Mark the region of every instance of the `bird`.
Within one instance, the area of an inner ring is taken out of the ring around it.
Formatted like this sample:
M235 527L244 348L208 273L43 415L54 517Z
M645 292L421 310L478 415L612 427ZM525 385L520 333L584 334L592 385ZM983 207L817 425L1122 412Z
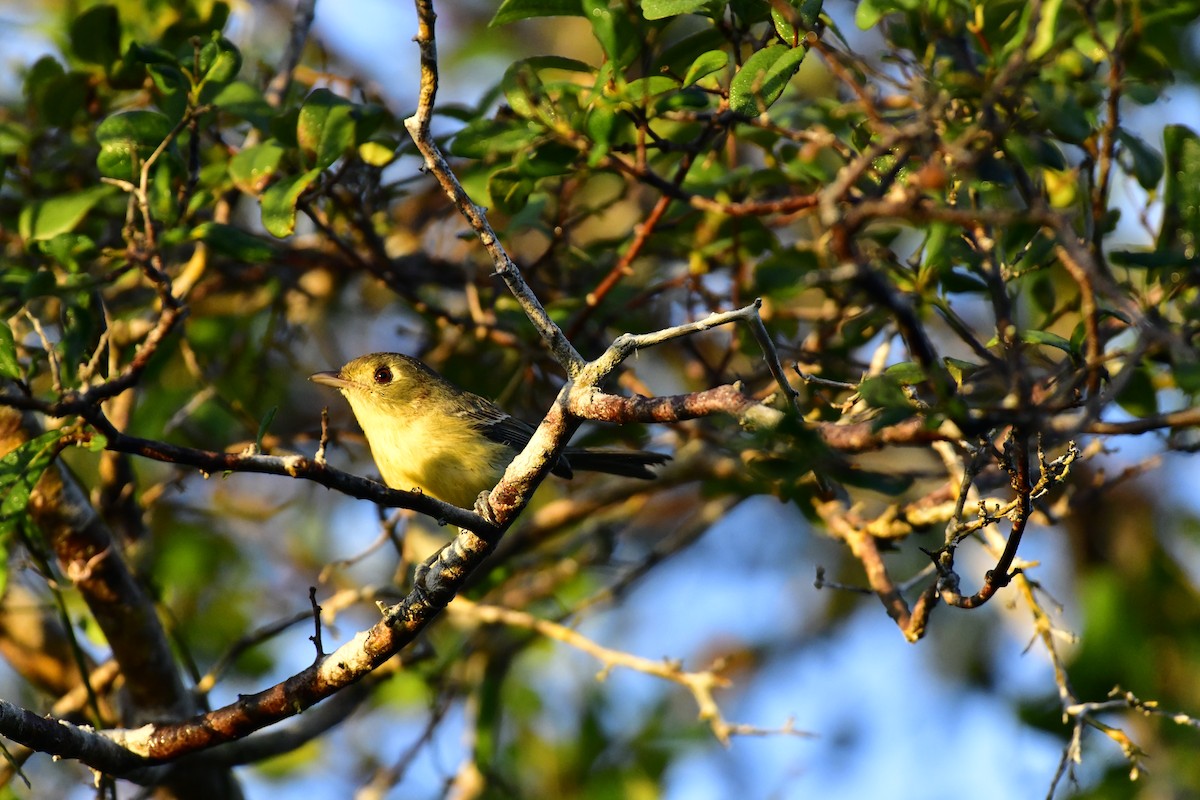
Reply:
M490 400L459 388L419 360L400 353L378 352L356 357L336 371L317 372L310 376L312 382L337 389L347 400L365 436L384 483L394 489L417 491L459 507L471 509L479 495L495 487L508 464L529 443L535 428L505 412ZM574 470L602 472L637 479L654 479L656 473L650 468L670 461L670 456L656 452L629 450L568 448L551 469L553 475L570 479Z

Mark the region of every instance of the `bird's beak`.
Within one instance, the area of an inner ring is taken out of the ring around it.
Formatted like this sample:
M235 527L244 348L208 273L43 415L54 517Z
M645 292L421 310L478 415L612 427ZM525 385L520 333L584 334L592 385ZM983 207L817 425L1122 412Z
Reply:
M340 376L339 372L329 371L315 373L310 376L309 380L316 383L332 387L340 390L349 387L351 383Z

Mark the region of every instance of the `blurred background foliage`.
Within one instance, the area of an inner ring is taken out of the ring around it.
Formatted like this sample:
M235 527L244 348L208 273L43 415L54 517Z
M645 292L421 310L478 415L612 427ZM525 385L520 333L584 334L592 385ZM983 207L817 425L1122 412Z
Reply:
M596 357L618 332L648 332L762 299L762 316L800 397L801 415L768 432L747 432L722 417L660 426L586 426L581 441L665 449L677 457L655 485L582 480L548 483L469 590L470 597L582 626L611 647L723 666L734 708L765 683L776 683L769 729L805 713L806 693L778 681L788 657L833 645L864 609L887 624L872 593L897 585L912 613L937 580L927 553L955 551L964 587L980 586L1015 524L987 513L1023 494L1015 465L1022 457L1047 485L1031 502L1020 577L983 610L940 609L928 619L927 672L1010 704L1023 730L1049 733L1050 766L1020 786L1061 797L1188 797L1200 792L1195 752L1200 664L1195 450L1200 212L1200 142L1194 134L1197 2L736 0L509 0L438 6L442 87L434 129L464 187L488 216L539 298L584 356ZM99 414L132 435L213 450L313 453L327 402L335 435L329 459L363 475L374 469L346 407L306 384L306 376L373 349L416 353L452 380L537 421L563 378L449 201L426 175L404 128L419 82L415 27L392 30L388 64L328 44L319 18L293 66L284 61L298 19L284 3L174 2L0 4L6 72L0 83L0 367L6 391L67 442ZM333 796L653 796L687 791L690 758L724 759L684 690L592 683L595 664L520 628L473 624L454 614L431 627L406 669L373 685L367 705L326 737L255 768L249 786ZM200 476L193 469L66 445L63 451L165 624L182 672L215 707L295 673L308 663L307 586L316 585L331 639L347 639L447 536L435 526L297 482L247 474ZM10 561L4 636L62 618L90 658L105 660L105 637L48 552L23 504L54 434L5 457L3 521ZM619 378L622 391L649 395L697 391L738 380L749 395L783 409L759 347L745 330L723 329L642 354ZM1104 701L1114 686L1184 715L1183 724L1139 708L1063 716L1072 703ZM72 767L35 759L25 766L37 797L87 783ZM5 645L13 667L3 694L41 712L54 700ZM60 402L130 373L134 384L91 408L64 410ZM143 366L128 371L174 297L185 311ZM1056 782L1054 764L1074 733L1084 732L1081 767ZM1013 677L1011 656L1031 638L1038 680ZM760 788L746 762L729 762L729 784ZM97 726L124 724L120 711L93 709ZM927 775L898 777L916 798ZM786 739L793 760L812 744Z

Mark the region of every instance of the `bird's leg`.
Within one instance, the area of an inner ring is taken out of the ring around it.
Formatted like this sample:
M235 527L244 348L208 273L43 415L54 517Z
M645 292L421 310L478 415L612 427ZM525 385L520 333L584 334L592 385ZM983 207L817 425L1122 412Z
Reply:
M489 502L490 495L490 491L483 491L478 496L475 502L474 509L475 513L482 517L490 524L498 527L499 523L496 519Z

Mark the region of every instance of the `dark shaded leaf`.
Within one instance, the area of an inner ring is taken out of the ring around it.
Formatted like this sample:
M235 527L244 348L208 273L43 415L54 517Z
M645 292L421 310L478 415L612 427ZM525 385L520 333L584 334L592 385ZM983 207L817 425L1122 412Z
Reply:
M167 116L156 111L144 110L133 110L112 115L104 120L97 129L96 136L100 149L96 162L102 175L128 181L136 181L143 164L170 134L173 126Z
M1158 400L1150 370L1144 365L1139 365L1131 374L1128 381L1115 398L1119 406L1133 417L1140 418L1150 417L1158 413Z
M71 22L69 32L71 50L80 60L107 68L120 58L120 26L117 8L111 5L101 4L83 10Z

